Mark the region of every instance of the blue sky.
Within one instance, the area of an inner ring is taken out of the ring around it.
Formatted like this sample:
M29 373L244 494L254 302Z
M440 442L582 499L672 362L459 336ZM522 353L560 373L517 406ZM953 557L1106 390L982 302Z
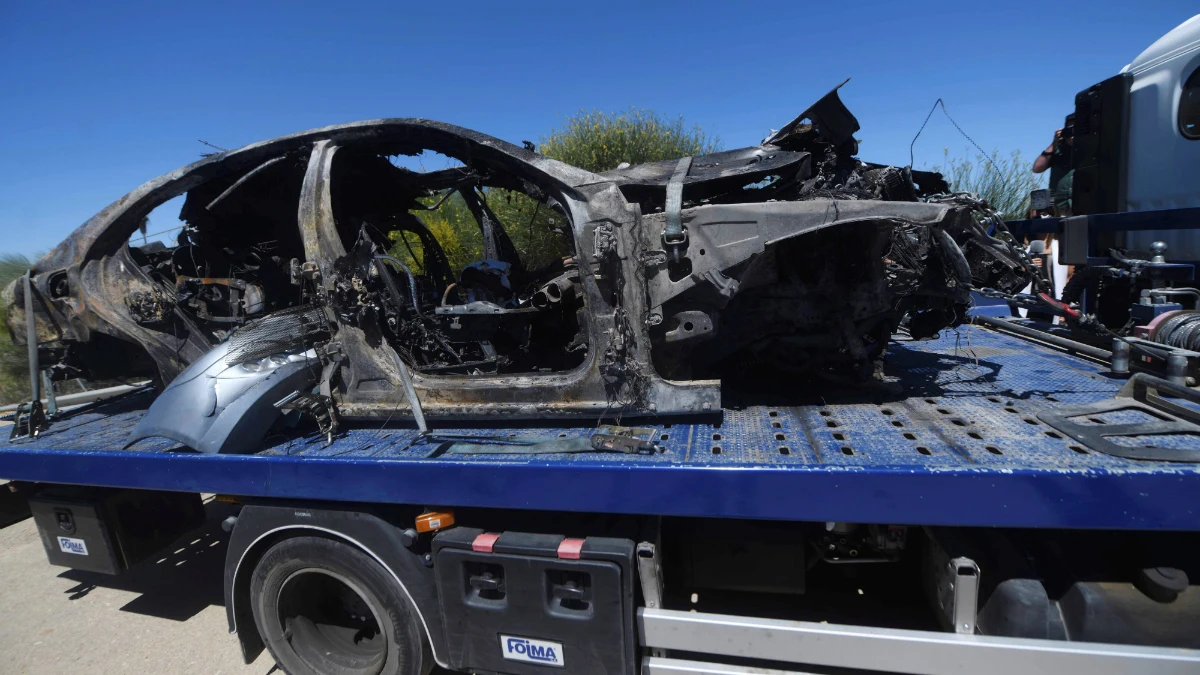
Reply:
M378 117L422 117L452 122L515 142L537 139L579 109L619 110L633 106L679 115L722 139L727 149L754 144L848 76L842 97L861 122L862 159L906 165L909 143L935 99L942 96L955 119L986 149L1020 150L1031 159L1046 145L1080 90L1115 73L1149 44L1198 10L1193 2L986 3L868 2L818 3L621 2L536 4L489 2L284 3L158 2L101 9L99 3L18 3L0 1L0 234L0 251L31 254L49 248L100 209L146 180L199 158L199 138L229 148L312 127ZM946 147L954 155L966 154L968 144L938 112L916 146L916 166L940 165Z

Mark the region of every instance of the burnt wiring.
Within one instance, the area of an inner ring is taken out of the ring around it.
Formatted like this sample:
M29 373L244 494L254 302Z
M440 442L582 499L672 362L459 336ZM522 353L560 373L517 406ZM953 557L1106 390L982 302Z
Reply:
M416 314L423 319L427 319L420 308L415 278L409 267L395 257L388 255L376 255L374 259L378 262L387 262L397 267L406 273L408 280L412 306ZM381 270L381 276L388 285L392 287L389 290L395 291L394 286L391 286L391 278Z
M407 233L402 230L398 230L397 233L398 237L404 245L414 263L419 263L420 257L417 255L407 237ZM423 268L418 270L424 274Z
M228 149L218 146L202 139L197 139L200 144L207 146L216 150L220 153L228 152ZM201 156L206 158L214 156L219 153L201 153Z
M926 201L942 203L952 202L970 206L975 217L975 235L982 241L999 243L1010 258L1021 266L1035 288L1040 292L1046 291L1046 285L1039 269L1008 229L1003 218L988 202L979 195L962 191L932 196ZM914 137L910 143L910 160L908 168L911 172L914 162L914 148L916 142L939 106L946 117L960 134L978 151L990 170L998 177L1002 176L992 160L952 117L947 110L943 99L939 97L935 102ZM1054 300L1048 296L1044 300L1053 307Z
M446 190L442 197L437 202L430 206L420 206L419 209L427 211L436 211L449 199L462 188L477 181L479 177L472 175L464 179L450 188Z
M910 170L913 168L914 158L913 150L916 142L926 126L933 113L940 105L945 116L953 125L958 130L960 134L970 142L985 160L993 171L998 175L1000 175L998 170L992 161L982 149L962 128L949 114L945 106L943 99L939 97L935 102L931 108L920 128L910 143L910 162L908 166Z

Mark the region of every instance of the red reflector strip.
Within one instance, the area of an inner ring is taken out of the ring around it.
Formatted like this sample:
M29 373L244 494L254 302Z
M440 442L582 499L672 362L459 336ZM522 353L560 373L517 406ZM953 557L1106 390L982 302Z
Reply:
M582 547L585 541L584 539L564 539L560 544L557 550L557 557L561 559L570 559L575 560L580 559Z
M479 552L491 553L496 542L499 538L501 534L489 533L484 533L477 536L472 543L472 551Z

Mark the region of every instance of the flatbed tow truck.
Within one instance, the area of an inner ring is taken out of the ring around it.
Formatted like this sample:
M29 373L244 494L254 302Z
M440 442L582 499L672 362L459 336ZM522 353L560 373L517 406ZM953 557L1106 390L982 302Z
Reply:
M119 574L200 524L203 493L228 504L224 605L248 663L266 648L290 675L420 675L435 667L474 673L621 675L796 673L1057 674L1200 673L1200 587L1200 515L1200 351L1140 342L1081 343L1071 331L1025 319L985 317L978 320L924 342L893 335L883 372L890 386L846 387L779 382L781 396L723 397L724 409L687 417L577 422L435 425L427 436L408 424L363 425L332 435L299 432L268 437L254 454L198 454L164 439L125 443L155 396L149 388L70 410L38 436L0 443L0 476L28 499L51 564ZM1200 209L1193 208L1197 109L1199 16L1164 36L1121 73L1076 97L1075 212L1105 215L1025 221L1018 234L1054 232L1059 263L1104 266L1119 232L1134 232L1123 250L1170 249L1176 262L1133 261L1193 287ZM1136 311L1156 317L1178 304L1180 290L1149 290ZM1100 293L1089 286L1081 307L1094 306Z
M1200 673L1200 650L1157 646L1199 631L1191 587L1167 605L1080 578L1032 599L1001 592L996 550L960 543L974 535L1053 539L1067 549L1086 541L1184 542L1168 548L1194 552L1200 525L1200 464L1126 459L1095 451L1039 418L1060 408L1111 399L1127 382L1101 363L1063 348L976 325L962 327L931 341L895 341L886 368L904 386L902 395L875 390L790 406L754 405L726 409L707 418L641 421L649 453L511 454L500 444L494 454L444 454L445 445L398 426L353 429L331 441L319 434L272 440L252 455L200 455L165 441L120 448L153 396L148 390L76 410L35 438L0 445L0 476L42 488L32 501L52 563L110 555L118 572L146 539L172 534L166 513L189 512L169 495L213 493L242 506L224 525L232 531L225 573L226 610L249 661L268 643L287 672L418 672L433 665L475 672L693 673L880 671L910 673ZM513 440L589 436L595 427L522 427L434 429L433 434ZM149 504L160 513L157 533L130 524ZM1040 613L1032 628L1012 629L1013 616ZM905 609L924 587L931 595L923 611ZM917 566L894 561L905 539ZM86 557L58 540L85 540ZM1084 554L1100 560L1126 545ZM1001 595L1024 609L998 610ZM1138 625L1138 611L1165 615Z

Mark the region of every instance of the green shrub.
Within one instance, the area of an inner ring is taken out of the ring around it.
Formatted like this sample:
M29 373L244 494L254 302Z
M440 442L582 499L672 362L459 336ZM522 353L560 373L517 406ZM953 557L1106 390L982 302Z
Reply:
M1031 164L1025 160L1019 150L1014 150L1006 157L994 150L989 158L977 153L973 160L967 157L950 159L946 150L947 158L940 169L953 190L977 193L982 197L1007 220L1028 218L1031 191L1045 187L1046 174L1032 174Z
M543 155L592 171L612 170L623 162L638 164L714 152L720 149L720 139L707 136L699 127L687 128L682 118L671 120L651 111L633 109L622 113L582 112L566 120L563 128L554 130L542 140L538 151ZM538 269L569 253L566 238L557 231L567 224L560 215L523 193L500 189L487 189L484 194L487 203L512 241L527 269ZM415 215L428 227L443 248L450 264L456 273L465 265L483 258L483 238L478 224L460 195L456 194L445 200L435 211L415 211ZM420 243L414 236L402 237L393 231L391 253L417 271L422 267ZM444 195L438 195L423 201L432 207Z
M0 404L9 404L27 400L30 396L27 348L13 344L7 325L8 310L6 305L0 304ZM0 289L5 287L14 280L22 276L31 266L31 262L26 256L18 254L0 254Z
M595 172L610 171L624 162L634 165L716 152L722 148L719 138L709 136L699 127L687 127L682 117L671 119L652 111L633 109L621 113L581 112L567 119L562 129L555 129L542 139L538 151L546 156Z

